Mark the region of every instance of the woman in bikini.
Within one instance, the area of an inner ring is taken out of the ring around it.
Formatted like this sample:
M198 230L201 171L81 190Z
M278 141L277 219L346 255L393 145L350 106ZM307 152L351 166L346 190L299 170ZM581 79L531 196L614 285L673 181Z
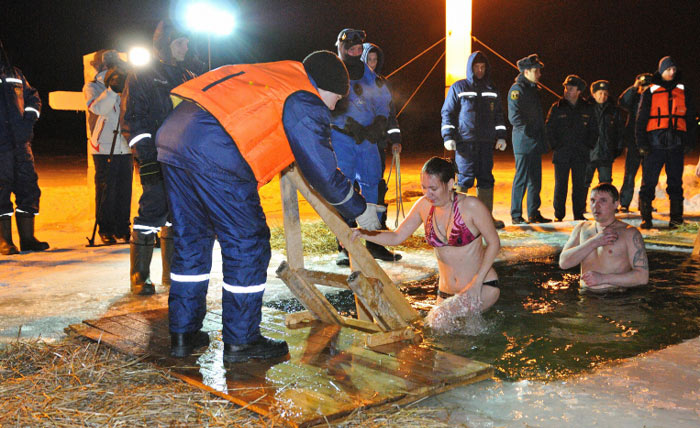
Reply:
M353 239L359 237L381 245L400 245L423 223L425 227L426 242L435 248L439 271L438 303L456 294L467 293L479 306L482 313L491 307L499 298L498 277L492 266L500 247L500 241L488 209L477 198L458 193L453 190L455 171L454 165L451 161L434 156L424 164L421 174L421 184L424 195L413 206L408 215L395 231L385 231L371 232L360 230L354 230ZM482 245L482 236L487 246Z

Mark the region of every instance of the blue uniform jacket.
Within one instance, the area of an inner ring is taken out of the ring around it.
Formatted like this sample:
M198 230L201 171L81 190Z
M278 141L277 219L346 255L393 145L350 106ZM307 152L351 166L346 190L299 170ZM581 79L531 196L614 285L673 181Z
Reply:
M37 90L30 85L20 70L15 67L12 72L0 71L0 117L0 152L12 151L15 146L28 143L28 141L17 141L22 140L20 128L27 127L32 127L39 117L41 108L41 101ZM29 135L31 140L31 133L24 132L25 136Z
M330 111L317 95L304 91L298 91L289 96L285 103L281 119L298 167L311 186L346 218L354 219L365 210L366 204L362 196L354 191L350 182L337 168L337 162L330 138ZM160 129L157 135L158 161L177 167L229 180L256 183L256 178L232 139L212 115L190 102L184 100L173 112L170 117L177 118Z
M175 87L194 77L193 73L181 67L158 61L153 67L129 74L122 95L121 117L120 124L123 135L141 163L153 162L156 158L155 136L158 129L173 108L169 92Z
M372 124L377 116L383 116L388 119L391 113L391 104L392 100L390 92L386 85L377 85L377 76L364 62L364 72L362 77L357 80L350 80L350 90L349 95L338 102L332 116L332 123L338 128L345 129L347 117L351 117L361 125L366 127ZM353 138L334 130L333 136L334 143L337 137L344 141L351 141Z
M473 141L494 142L498 139L506 138L506 129L501 101L496 87L491 83L489 75L490 67L487 58L476 51L470 55L467 63L466 78L455 82L450 88L441 111L442 121L441 134L444 141L453 140L457 142L469 142ZM472 67L477 54L486 62L486 75L481 79L475 79Z

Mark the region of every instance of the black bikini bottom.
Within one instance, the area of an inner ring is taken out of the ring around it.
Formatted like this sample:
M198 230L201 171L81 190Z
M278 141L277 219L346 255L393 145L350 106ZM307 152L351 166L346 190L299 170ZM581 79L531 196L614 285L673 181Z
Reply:
M444 299L454 296L454 294L447 293L440 290L437 291L437 296ZM497 279L493 280L489 281L483 282L483 285L486 285L494 287L499 288L499 284Z

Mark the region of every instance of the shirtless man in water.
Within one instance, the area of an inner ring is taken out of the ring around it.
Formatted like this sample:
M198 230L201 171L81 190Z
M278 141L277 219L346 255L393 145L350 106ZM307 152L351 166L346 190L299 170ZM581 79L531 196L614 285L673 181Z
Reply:
M649 276L648 260L642 236L638 229L615 218L615 212L619 205L619 193L613 185L604 182L591 190L590 207L595 221L580 222L574 229L559 258L559 264L562 269L568 269L581 264L581 291L601 292L618 291L623 289L647 284Z

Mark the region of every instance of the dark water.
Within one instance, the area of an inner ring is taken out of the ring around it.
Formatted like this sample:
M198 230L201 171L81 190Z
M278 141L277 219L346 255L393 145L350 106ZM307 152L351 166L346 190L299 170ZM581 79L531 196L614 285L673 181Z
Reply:
M530 379L545 380L561 379L612 361L663 348L700 335L700 264L684 253L649 252L651 277L649 286L605 296L579 294L578 270L564 271L559 269L554 258L515 263L500 263L495 266L501 282L501 297L491 310L483 315L484 333L476 335L425 336L426 345L495 365L497 377L508 380ZM415 307L422 310L428 309L434 303L435 281L414 285L405 290ZM354 312L354 301L350 292L341 292L330 299L336 308L349 316ZM296 301L277 302L272 306L289 311L303 309Z

